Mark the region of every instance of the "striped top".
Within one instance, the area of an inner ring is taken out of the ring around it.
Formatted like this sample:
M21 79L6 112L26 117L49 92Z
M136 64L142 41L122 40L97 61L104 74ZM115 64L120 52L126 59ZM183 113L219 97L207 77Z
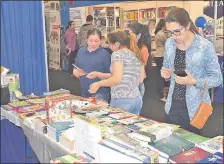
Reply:
M121 49L112 53L111 59L111 63L116 62L120 62L123 66L123 72L122 79L119 84L115 85L116 86L111 87L111 98L134 98L140 95L139 88L138 90L139 82L139 77L141 66L141 64L134 53L131 50L127 49Z

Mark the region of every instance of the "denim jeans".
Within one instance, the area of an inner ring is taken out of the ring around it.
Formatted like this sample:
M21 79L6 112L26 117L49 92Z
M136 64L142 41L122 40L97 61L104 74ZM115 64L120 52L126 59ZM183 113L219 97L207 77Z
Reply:
M145 91L145 87L144 83L140 83L139 86L139 90L142 97L143 98Z
M93 96L97 99L102 99L108 102L109 104L110 100L110 93L97 93L92 95L90 94L86 95L88 94L82 94L83 97L92 97Z
M130 113L139 115L140 111L142 107L143 101L142 103L142 98L143 97L139 96L135 98L126 99L122 99L112 98L110 104L111 107L118 108L122 109Z

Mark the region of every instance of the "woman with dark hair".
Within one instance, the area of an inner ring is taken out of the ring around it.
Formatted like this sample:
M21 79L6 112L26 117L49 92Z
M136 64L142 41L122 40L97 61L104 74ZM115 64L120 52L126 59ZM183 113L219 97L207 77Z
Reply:
M144 60L142 67L143 75L145 76L140 77L140 83L139 88L142 98L143 98L145 90L144 81L145 77L146 79L145 67L148 63L149 64L148 69L151 67L152 59L150 55L151 51L150 35L148 30L147 26L141 24L136 22L131 22L133 23L127 24L127 30L128 30L132 33L133 33L136 39L139 50L140 48L141 55ZM149 63L148 61L149 59Z
M77 49L76 44L77 34L76 36L75 29L75 25L73 21L69 21L69 22L66 28L65 37L64 36L66 46L67 54L65 55L69 55L68 71L71 75L72 73L73 68L72 63L73 63L77 52L75 50Z
M211 42L200 36L197 31L186 10L182 8L175 8L170 11L165 19L166 32L170 37L166 42L165 46L165 50L163 66L161 70L161 76L166 79L170 79L171 82L167 99L165 107L166 115L166 121L170 123L180 125L181 128L189 130L199 134L201 132L192 126L191 127L190 121L195 114L201 102L200 95L201 91L204 91L204 95L201 97L204 102L211 105L211 102L209 94L208 89L219 86L223 81L221 72L214 46Z
M89 78L96 77L103 79L98 82L92 84L89 89L89 93L94 93L102 87L111 87L111 100L110 105L111 107L120 108L128 112L135 114L139 114L142 106L142 99L138 88L139 84L139 80L141 65L144 62L140 54L140 52L136 43L136 39L132 34L127 31L117 31L109 34L107 38L108 38L109 46L113 52L111 58L111 73L107 74L99 72L93 72L88 75Z
M109 103L110 93L110 88L108 87L102 87L97 91L94 93L89 93L88 91L90 86L94 83L100 81L100 78L95 77L93 78L89 78L89 76L85 76L89 73L95 71L106 73L110 73L110 55L104 48L100 47L100 44L102 35L100 30L95 28L88 30L87 37L87 46L85 46L79 49L76 60L75 61L75 66L79 67L78 68L74 68L73 72L74 76L80 79L81 90L83 98L84 97L88 97L95 96L96 98L100 98L105 100Z
M156 50L153 54L155 62L156 62L156 66L158 70L159 73L162 67L164 56L164 51L165 43L167 38L165 32L164 34L165 26L165 21L164 19L160 19L156 27L155 32L155 36ZM165 102L166 100L166 99L163 94L164 85L165 81L161 76L157 76L157 91L158 97L160 100Z

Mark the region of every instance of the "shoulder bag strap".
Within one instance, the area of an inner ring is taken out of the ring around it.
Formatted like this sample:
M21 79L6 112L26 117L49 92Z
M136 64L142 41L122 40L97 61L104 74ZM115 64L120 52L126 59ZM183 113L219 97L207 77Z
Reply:
M201 90L200 95L200 100L202 101L204 94L205 91L207 87L207 83L205 79L204 83L203 90Z

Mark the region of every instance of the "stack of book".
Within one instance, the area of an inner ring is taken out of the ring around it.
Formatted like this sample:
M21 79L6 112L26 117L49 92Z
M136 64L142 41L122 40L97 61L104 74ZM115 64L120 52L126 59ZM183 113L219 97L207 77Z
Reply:
M75 133L75 128L73 127L68 129L64 131L63 131L60 137L60 141L59 139L60 144L61 144L71 152L72 151L74 151Z
M209 152L213 154L217 152L219 152L223 153L223 136L219 136L212 138L206 141L200 143L196 145L196 146Z
M150 149L154 151L159 152L159 162L163 163L167 163L169 160L171 158L182 152L183 152L189 149L194 147L195 145L192 143L177 136L173 135L172 135L168 137L155 142L150 144L148 147Z
M65 122L57 122L51 123L47 125L47 135L54 140L54 141L59 142L59 138L62 132L67 129L72 127L70 126L74 124L73 123L72 121L67 121Z

